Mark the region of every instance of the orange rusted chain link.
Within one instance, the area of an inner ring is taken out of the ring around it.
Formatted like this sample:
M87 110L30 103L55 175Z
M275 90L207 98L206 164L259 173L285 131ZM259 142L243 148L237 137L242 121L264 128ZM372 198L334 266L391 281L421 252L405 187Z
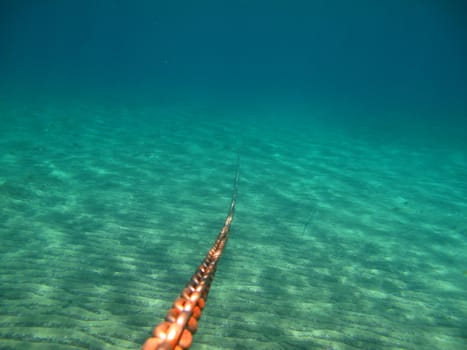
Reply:
M190 348L193 340L193 335L197 332L198 323L205 305L209 292L211 283L214 278L218 262L229 237L230 228L234 215L237 194L239 174L239 167L237 163L237 168L232 199L229 211L223 227L220 231L214 243L201 264L193 275L188 283L167 313L164 321L154 328L152 337L148 338L142 347L142 350L185 350Z

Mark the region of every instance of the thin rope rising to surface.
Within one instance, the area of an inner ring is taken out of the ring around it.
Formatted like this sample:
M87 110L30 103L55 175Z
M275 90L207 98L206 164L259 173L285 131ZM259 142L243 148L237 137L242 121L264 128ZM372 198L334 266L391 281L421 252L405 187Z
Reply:
M224 224L211 248L185 287L176 299L167 313L164 321L159 324L154 328L152 337L148 338L142 347L142 350L182 350L189 349L193 341L193 337L197 330L199 320L206 303L211 284L214 278L218 262L221 256L229 237L231 224L233 220L238 189L239 173L239 161L237 158L237 166L233 193L229 211Z

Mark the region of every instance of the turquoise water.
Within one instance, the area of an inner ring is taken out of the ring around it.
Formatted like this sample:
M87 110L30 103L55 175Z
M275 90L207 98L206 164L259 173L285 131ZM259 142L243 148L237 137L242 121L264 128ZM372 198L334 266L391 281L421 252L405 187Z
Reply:
M237 349L246 348L285 349L462 349L466 339L466 244L467 224L466 147L433 144L430 138L414 141L412 132L383 137L374 130L352 130L311 120L300 128L278 120L273 124L248 123L234 115L217 118L218 112L187 104L168 107L116 107L67 101L63 103L9 106L2 109L0 198L1 204L1 287L0 344L4 349L74 349L137 348L160 320L199 263L221 227L229 205L237 151L241 158L241 173L237 212L229 244L221 261L193 349Z
M220 262L192 349L248 349L391 350L400 349L463 350L467 341L467 90L465 5L453 2L359 1L306 2L256 1L181 3L105 1L36 2L27 0L0 4L0 262L0 349L138 349L161 320L205 255L222 226L230 204L237 159L240 155L240 178L236 212L229 241Z

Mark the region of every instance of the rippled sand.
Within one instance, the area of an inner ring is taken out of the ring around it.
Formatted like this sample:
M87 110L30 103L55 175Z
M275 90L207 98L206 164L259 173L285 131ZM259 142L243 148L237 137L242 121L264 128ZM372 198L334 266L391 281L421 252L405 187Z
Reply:
M203 257L223 223L230 200L237 150L241 157L241 173L237 211L229 243L221 261L192 349L463 349L467 339L466 263L467 165L465 150L423 142L412 143L407 136L382 139L370 133L346 132L311 123L305 126L265 124L235 115L221 118L209 110L192 113L185 105L172 108L108 109L103 106L75 105L4 107L0 136L0 349L137 349L160 320Z

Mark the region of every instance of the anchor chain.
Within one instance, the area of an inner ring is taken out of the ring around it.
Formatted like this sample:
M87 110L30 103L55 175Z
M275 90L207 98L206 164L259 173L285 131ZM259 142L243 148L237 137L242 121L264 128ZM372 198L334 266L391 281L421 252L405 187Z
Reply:
M202 262L178 297L175 300L166 315L164 321L159 324L154 328L152 337L148 338L142 346L142 350L184 350L189 349L193 341L193 337L197 330L199 321L206 303L211 284L214 278L218 262L222 254L229 237L231 224L234 216L238 186L239 174L239 165L237 160L237 167L232 198L228 214L223 226L218 235L214 243Z

